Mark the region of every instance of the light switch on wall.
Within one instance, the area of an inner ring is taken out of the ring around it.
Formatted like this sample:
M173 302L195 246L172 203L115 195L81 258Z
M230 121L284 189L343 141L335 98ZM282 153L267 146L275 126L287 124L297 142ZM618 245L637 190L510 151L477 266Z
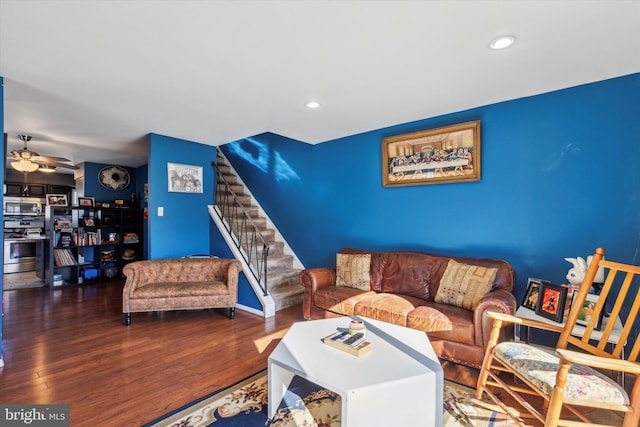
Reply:
M164 216L164 207L158 207L158 216L160 217Z

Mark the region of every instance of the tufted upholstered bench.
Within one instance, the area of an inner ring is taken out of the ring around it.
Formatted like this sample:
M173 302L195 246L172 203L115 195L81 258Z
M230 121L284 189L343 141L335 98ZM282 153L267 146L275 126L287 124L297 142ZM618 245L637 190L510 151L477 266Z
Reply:
M143 312L177 310L201 309L227 307L230 309L230 319L234 319L238 290L238 276L241 269L241 263L234 259L212 258L177 258L139 261L128 264L122 269L126 279L123 291L123 312L125 316L125 325L131 325L131 312Z

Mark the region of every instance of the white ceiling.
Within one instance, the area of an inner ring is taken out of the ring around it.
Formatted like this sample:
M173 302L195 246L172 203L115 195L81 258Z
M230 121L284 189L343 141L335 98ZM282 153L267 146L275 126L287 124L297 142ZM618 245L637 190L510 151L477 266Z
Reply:
M434 1L296 1L134 0L124 1L0 0L0 76L4 77L4 127L9 136L9 150L21 148L17 134L33 135L29 148L41 154L63 156L75 163L87 161L136 167L148 161L144 136L151 132L213 145L217 145L268 131L313 144L379 128L614 77L640 72L640 1ZM517 44L503 51L491 51L487 46L494 37L509 33L518 37ZM318 110L307 110L303 104L312 98L323 104Z

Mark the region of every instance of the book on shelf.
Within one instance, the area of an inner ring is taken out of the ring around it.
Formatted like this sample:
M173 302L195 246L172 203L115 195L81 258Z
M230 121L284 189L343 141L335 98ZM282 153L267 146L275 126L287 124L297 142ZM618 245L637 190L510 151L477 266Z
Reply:
M89 246L98 245L99 243L98 236L96 232L88 231L85 230L78 233L78 246Z
M57 232L55 234L55 247L62 248L72 247L76 246L77 236L75 232L74 232L72 228L62 228Z
M364 333L351 334L346 331L338 330L333 333L323 338L322 337L322 342L332 347L343 351L355 356L360 356L370 351L372 347L371 342L367 341Z
M56 266L65 266L78 265L71 250L67 249L54 249L54 260Z

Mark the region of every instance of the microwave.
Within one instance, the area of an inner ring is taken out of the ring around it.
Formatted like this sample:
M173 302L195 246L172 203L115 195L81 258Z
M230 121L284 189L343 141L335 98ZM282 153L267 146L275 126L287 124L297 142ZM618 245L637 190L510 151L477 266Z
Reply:
M6 197L5 195L3 202L3 209L4 215L42 215L45 204L45 198L23 197Z

